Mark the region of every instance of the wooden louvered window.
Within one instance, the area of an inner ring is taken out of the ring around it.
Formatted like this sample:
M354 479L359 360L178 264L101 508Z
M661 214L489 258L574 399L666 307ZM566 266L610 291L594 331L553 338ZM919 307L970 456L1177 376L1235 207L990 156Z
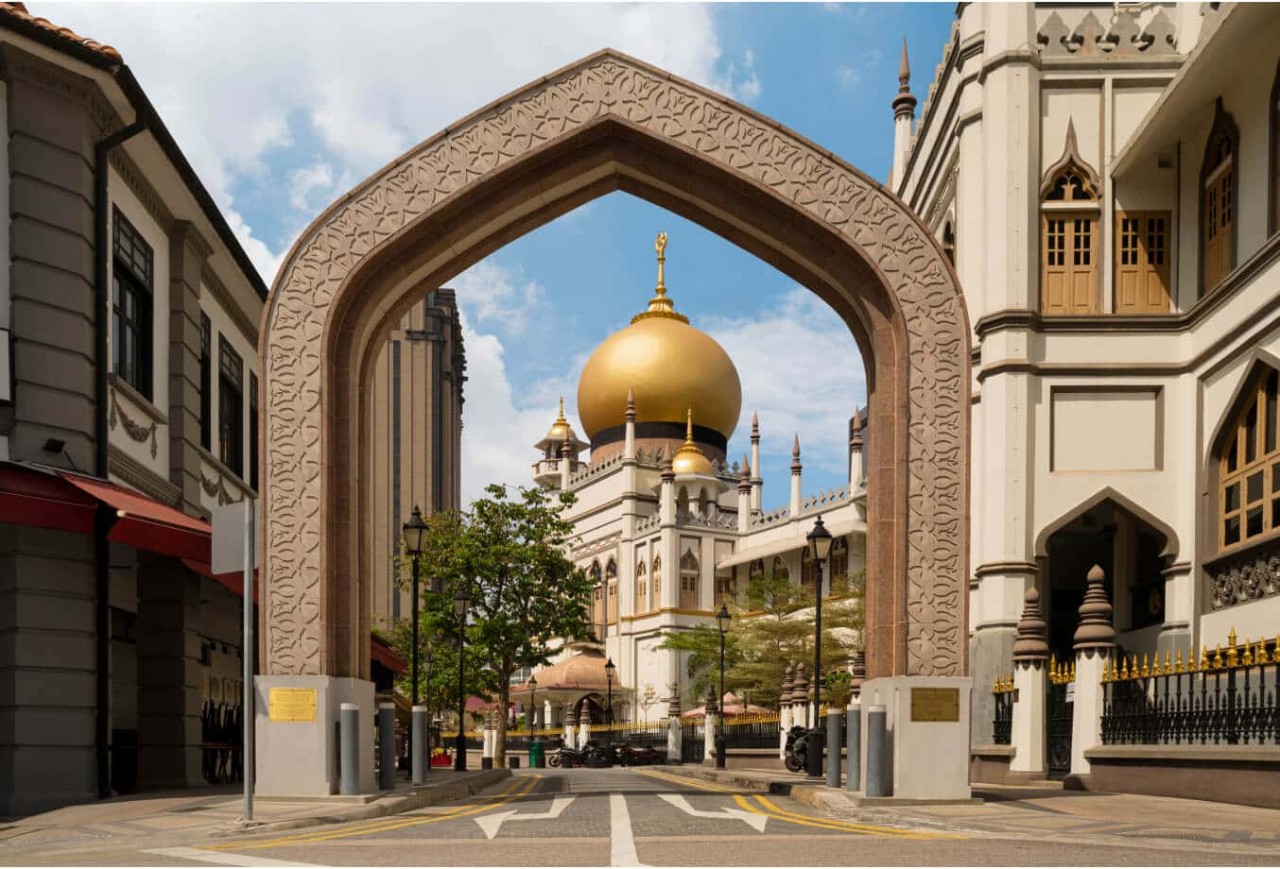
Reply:
M699 609L699 582L700 564L698 559L690 548L680 559L680 585L679 608L687 610Z
M1169 236L1171 221L1169 212L1137 212L1117 215L1116 229L1115 312L1119 314L1167 313L1170 309L1169 277L1170 271Z
M651 608L648 598L647 579L647 572L646 565L643 559L638 557L636 567L636 598L634 608L634 612L639 613L648 612Z
M1225 549L1280 530L1280 443L1277 430L1280 425L1279 389L1280 373L1273 369L1266 369L1252 381L1243 394L1242 407L1228 431L1222 448L1219 485L1220 505L1219 544Z
M1235 262L1236 187L1235 157L1238 152L1238 130L1218 99L1214 123L1207 146L1201 172L1201 206L1200 210L1201 256L1201 295L1210 292L1233 270Z
M1072 163L1068 163L1047 186L1042 207L1041 266L1041 313L1047 315L1075 315L1096 313L1098 309L1098 269L1097 194L1087 175Z

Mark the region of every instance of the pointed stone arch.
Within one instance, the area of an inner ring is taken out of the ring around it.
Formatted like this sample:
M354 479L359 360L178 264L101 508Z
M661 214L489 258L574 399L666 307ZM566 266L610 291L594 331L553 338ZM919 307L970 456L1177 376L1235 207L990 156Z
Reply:
M954 273L925 227L893 194L823 148L732 101L616 52L603 51L541 79L467 117L393 161L331 206L302 234L282 264L264 314L261 342L264 378L263 673L367 678L370 614L361 576L369 554L367 474L367 382L378 340L413 300L527 231L610 191L625 190L701 224L791 276L823 298L843 317L862 351L877 434L871 445L867 609L869 675L963 675L967 665L970 325Z
M1037 534L1034 551L1037 557L1044 557L1048 555L1048 540L1057 532L1102 503L1109 501L1158 532L1164 540L1164 545L1160 555L1171 562L1176 560L1180 550L1178 537L1175 530L1171 526L1137 503L1108 485L1081 502L1047 525Z

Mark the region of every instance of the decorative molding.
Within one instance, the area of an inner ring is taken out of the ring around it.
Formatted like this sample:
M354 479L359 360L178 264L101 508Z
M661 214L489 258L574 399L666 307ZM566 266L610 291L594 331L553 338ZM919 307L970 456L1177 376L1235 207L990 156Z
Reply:
M120 405L117 388L111 388L110 394L109 425L112 431L122 424L127 435L134 441L138 443L143 443L149 440L151 457L156 458L158 454L158 445L157 432L159 421L154 418L149 426L142 424L131 419ZM145 409L149 406L144 399L140 406Z
M1076 58L1096 63L1116 59L1130 60L1152 58L1167 60L1178 55L1176 48L1176 28L1163 9L1159 9L1144 29L1138 26L1136 14L1124 7L1118 5L1108 27L1104 27L1093 11L1089 11L1074 30L1069 29L1056 10L1051 13L1036 35L1037 49L1042 57L1059 59Z
M217 503L221 506L242 501L245 496L242 491L239 498L233 499L225 484L225 479L221 474L217 474L216 479L211 479L205 476L202 469L200 473L201 487L208 496L217 498Z
M246 315L233 298L230 292L209 266L206 261L201 268L201 281L223 310L250 341L256 346L259 339L259 330L255 320ZM252 356L253 363L250 370L257 372L256 357Z
M172 233L176 219L164 203L162 198L151 185L144 174L121 147L111 149L109 156L110 166L116 171L132 194L137 198L166 235Z
M99 137L105 137L125 124L97 85L91 80L71 72L63 67L26 52L12 44L7 44L0 48L0 77L7 81L23 81L56 93L61 97L84 107L88 112L96 128Z
M893 599L896 623L877 610L877 628L903 646L901 658L881 646L879 669L914 675L962 675L967 669L969 330L963 299L942 253L920 220L887 190L839 158L751 110L640 62L606 50L491 104L420 145L343 198L298 240L275 285L263 338L266 429L270 432L265 457L264 673L311 674L350 671L349 651L331 646L326 609L341 591L328 584L358 580L339 567L350 554L334 551L326 527L326 510L356 501L337 459L326 455L337 436L330 399L333 359L327 358L325 336L359 266L378 260L441 209L465 203L483 185L552 146L612 120L629 133L668 144L690 170L719 173L788 205L794 225L823 228L872 269L899 325L901 345L875 348L896 363L905 405L899 410L905 429L902 480L880 521L890 523L903 547L898 565L877 590Z
M109 472L145 494L166 505L181 509L181 489L164 479L115 445L108 445Z
M1224 608L1265 598L1280 596L1280 545L1273 539L1271 545L1263 549L1240 553L1238 557L1222 559L1206 570L1211 581L1211 606L1214 611Z
M195 449L199 456L210 465L214 472L219 478L217 485L225 487L225 481L229 480L244 498L245 493L256 494L250 485L198 442L194 441L188 441L188 445ZM207 488L206 478L202 469L200 475L203 486ZM234 499L227 503L236 503L241 499ZM207 493L213 496L214 490ZM228 498L230 494L228 489Z

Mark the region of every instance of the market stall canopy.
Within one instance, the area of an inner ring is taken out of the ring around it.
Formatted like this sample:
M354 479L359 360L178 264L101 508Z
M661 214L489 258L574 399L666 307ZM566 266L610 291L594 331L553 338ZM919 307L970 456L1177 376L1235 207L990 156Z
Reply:
M732 692L726 692L720 703L726 717L736 717L746 715L764 715L771 714L772 710L753 704L745 704ZM706 717L706 709L705 705L681 713L681 719L697 719Z

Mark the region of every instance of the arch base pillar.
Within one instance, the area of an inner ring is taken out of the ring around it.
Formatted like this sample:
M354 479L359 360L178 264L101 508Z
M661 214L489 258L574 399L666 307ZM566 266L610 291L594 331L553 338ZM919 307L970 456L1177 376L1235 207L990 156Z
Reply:
M869 680L862 686L861 699L862 728L861 777L865 789L867 778L867 716L871 707L882 706L886 709L886 757L883 762L887 794L893 798L919 800L969 800L972 796L969 780L970 734L969 710L973 680L969 677L916 676L894 676Z
M255 681L255 795L260 796L326 796L339 793L338 722L341 703L355 703L360 709L359 760L359 787L361 793L377 793L377 784L374 772L374 740L375 690L373 682L349 677L278 675L257 675Z

